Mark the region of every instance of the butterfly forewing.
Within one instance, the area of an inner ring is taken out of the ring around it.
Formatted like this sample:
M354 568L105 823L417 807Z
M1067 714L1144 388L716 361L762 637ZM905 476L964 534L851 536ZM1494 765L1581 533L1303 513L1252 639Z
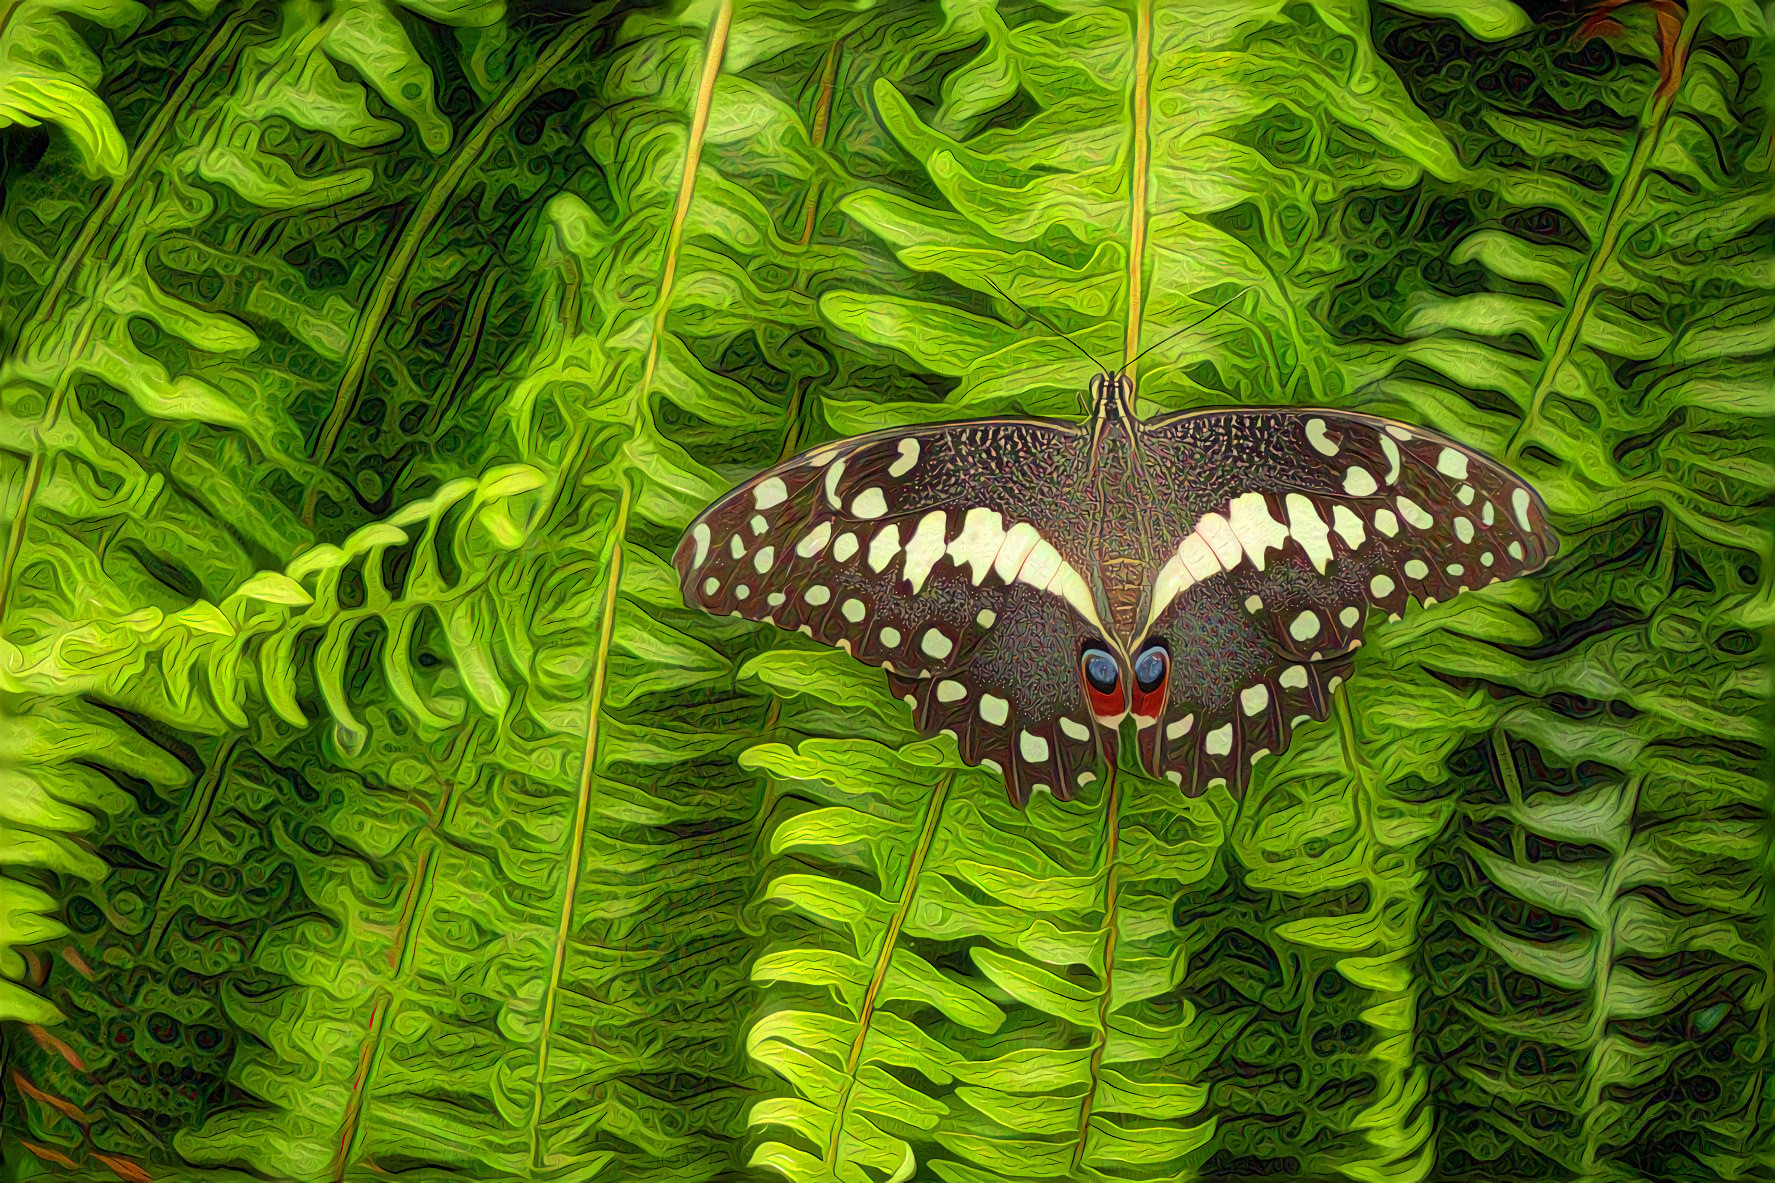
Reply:
M929 734L952 731L967 762L997 768L1019 804L1043 786L1068 797L1099 753L1073 667L1081 642L1099 636L1094 603L1077 567L1089 549L1088 519L1066 494L1089 465L1084 432L1069 423L984 420L873 434L810 450L756 477L698 516L674 556L689 604L801 631L888 671L896 692L911 701L919 728Z
M1539 568L1556 547L1539 498L1519 479L1478 453L1423 429L1344 411L1255 408L1179 415L1145 424L1141 442L1156 474L1187 473L1167 512L1148 615L1148 635L1167 639L1174 657L1165 710L1143 752L1195 793L1222 777L1236 790L1249 779L1253 761L1282 750L1300 721L1325 718L1335 688L1348 676L1371 608L1399 615L1411 596L1428 603Z

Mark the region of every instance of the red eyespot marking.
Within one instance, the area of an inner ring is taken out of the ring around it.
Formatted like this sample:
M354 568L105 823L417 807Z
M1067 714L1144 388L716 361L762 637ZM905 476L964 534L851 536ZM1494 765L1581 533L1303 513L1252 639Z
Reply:
M1100 720L1121 718L1126 709L1119 667L1114 658L1103 649L1086 649L1080 659L1079 670L1093 714Z
M1100 718L1120 716L1124 710L1124 701L1119 692L1106 694L1093 688L1089 688L1090 707L1094 714Z
M1151 726L1157 719L1162 710L1169 673L1169 655L1163 648L1155 645L1143 652L1135 662L1135 676L1132 696L1131 711L1141 726Z

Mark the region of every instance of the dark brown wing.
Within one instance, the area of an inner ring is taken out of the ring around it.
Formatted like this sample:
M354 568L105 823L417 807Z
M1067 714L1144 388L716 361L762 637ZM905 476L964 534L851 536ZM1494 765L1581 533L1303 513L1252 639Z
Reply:
M1142 759L1197 794L1221 777L1237 792L1247 781L1253 760L1282 751L1300 720L1325 718L1335 686L1348 675L1371 608L1399 615L1412 595L1426 603L1537 570L1558 550L1542 501L1520 478L1474 450L1421 428L1350 412L1288 408L1252 408L1179 414L1141 425L1140 449L1161 487L1155 537L1164 541L1146 613L1146 637L1165 639L1173 655L1164 716L1142 736Z
M1085 578L1089 525L1075 491L1088 472L1087 438L1076 425L1036 420L983 420L879 432L812 449L748 481L697 517L674 554L687 603L800 631L891 672L898 692L913 698L918 726L929 735L952 730L968 763L998 767L1019 804L1040 785L1070 797L1087 758L1094 764L1099 750L1074 667L1082 639L1102 636Z

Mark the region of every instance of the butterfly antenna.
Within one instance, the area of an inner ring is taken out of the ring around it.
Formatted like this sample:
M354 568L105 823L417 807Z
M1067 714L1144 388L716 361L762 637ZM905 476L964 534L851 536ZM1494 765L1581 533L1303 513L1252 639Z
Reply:
M1247 287L1194 322L1141 351L1123 365L1116 373L1118 377L1143 357L1203 323L1228 307L1252 289Z
M1048 321L1019 303L1007 293L995 282L987 277L982 277L996 291L1016 308L1069 343L1095 365L1100 373L1108 373L1107 368L1103 364L1069 336Z

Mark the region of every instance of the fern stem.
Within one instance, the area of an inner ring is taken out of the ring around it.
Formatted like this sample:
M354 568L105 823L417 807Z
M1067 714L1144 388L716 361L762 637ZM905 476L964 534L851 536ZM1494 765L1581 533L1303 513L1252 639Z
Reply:
M1108 1044L1110 1018L1113 1007L1114 963L1118 934L1116 919L1119 885L1119 782L1116 766L1110 765L1106 787L1104 861L1105 878L1104 929L1104 969L1098 1011L1098 1029L1089 1062L1089 1082L1086 1094L1082 1099L1071 1168L1075 1174L1080 1170L1088 1146L1089 1124L1100 1079L1102 1059Z
M1501 722L1492 728L1490 739L1493 757L1510 806L1517 819L1521 817L1523 806L1522 788L1506 733ZM1512 852L1514 861L1521 864L1527 861L1522 826L1519 819L1512 827Z
M1644 779L1642 775L1629 777L1625 790L1629 799L1617 813L1619 846L1611 851L1610 863L1597 896L1607 920L1598 935L1590 989L1584 1091L1578 1102L1583 1132L1582 1168L1587 1174L1597 1171L1599 1153L1610 1133L1608 1111L1602 1107L1602 1090L1610 1083L1608 1059L1613 1049L1604 1042L1609 1027L1613 954L1617 941L1620 918L1615 903L1623 879L1634 873L1630 849L1632 825Z
M716 83L719 76L733 14L733 0L721 0L709 33L675 205L668 231L661 276L642 380L644 398L656 369L674 284L676 267L689 208L694 194L696 175L704 142Z
M831 110L834 102L838 65L845 39L841 37L833 42L828 51L823 67L811 138L815 152L823 151L829 130ZM810 182L804 202L803 223L798 244L805 247L811 243L817 219L818 201L823 186L817 176Z
M1614 257L1622 229L1638 200L1644 173L1656 150L1682 80L1682 67L1700 22L1691 13L1685 21L1668 63L1673 74L1656 88L1638 130L1632 154L1613 193L1601 236L1586 260L1558 336L1536 382L1527 412L1506 446L1504 458L1507 463L1516 461L1535 429L1558 374L1575 349L1589 305L1602 285L1602 274L1608 261Z
M395 1021L399 1001L407 992L396 988L413 971L419 946L420 922L431 900L439 867L438 835L454 799L455 781L446 779L434 808L425 810L419 862L408 884L388 952L388 976L394 984L378 988L372 1018L360 1052L359 1063L342 1123L332 1166L332 1183L344 1183L362 1140L364 1121L385 1047L384 1037ZM454 745L464 747L472 745L473 728L460 729Z
M859 1012L857 1031L846 1058L845 1077L835 1112L826 1157L829 1167L836 1163L845 1121L875 1009L876 999L890 969L892 958L917 888L919 877L932 845L948 792L954 781L953 772L938 783L928 803L924 825L910 858L905 880L888 927Z
M1398 849L1385 841L1377 823L1381 802L1380 786L1361 757L1353 714L1347 693L1334 698L1342 757L1356 785L1355 805L1364 846L1362 858L1363 876L1369 886L1369 911L1376 919L1372 954L1362 957L1345 957L1338 962L1339 971L1371 989L1378 1000L1362 1016L1379 1040L1370 1053L1378 1083L1374 1099L1353 1123L1370 1147L1370 1155L1349 1164L1344 1173L1367 1183L1421 1183L1435 1167L1434 1111L1425 1112L1421 1135L1410 1115L1423 1104L1427 1087L1422 1066L1414 1062L1413 1041L1415 1035L1417 990L1413 975L1406 973L1402 985L1390 986L1385 966L1400 963L1416 944L1415 930L1421 910L1420 873L1411 850L1399 851L1399 857L1382 861L1387 851ZM1389 932L1388 914L1395 899L1401 904L1398 929Z
M449 363L449 379L438 397L433 399L422 424L421 433L429 438L436 434L447 412L453 409L461 395L463 387L479 356L487 318L497 282L491 264L484 265L476 279L472 300Z
M227 741L187 803L187 812L176 847L157 890L152 912L154 918L145 946L148 956L152 957L157 954L170 920L166 907L166 897L187 861L192 847L203 832L228 769L242 740L242 736L236 735Z
M385 986L376 991L367 1035L360 1048L357 1070L354 1075L333 1158L329 1166L329 1177L332 1183L342 1183L357 1144L368 1085L373 1075L375 1052L381 1045L391 1009L391 995Z
M580 879L592 786L596 778L600 721L611 649L623 558L623 545L632 496L630 482L623 480L616 518L612 531L611 557L606 574L598 648L595 659L587 715L586 738L576 799L571 843L566 860L566 880L544 1002L529 1130L530 1158L534 1169L544 1169L541 1135L550 1046L568 946L573 924L574 903Z
M331 407L311 458L317 466L324 466L331 457L350 411L355 407L375 347L398 296L410 276L421 249L452 204L461 185L479 163L498 132L524 109L537 89L603 19L606 10L597 7L566 29L533 64L520 71L463 141L393 243L365 308L354 318L353 338L348 348L345 369L337 383ZM300 513L303 521L312 527L320 481L311 478Z
M1129 295L1123 357L1131 360L1138 354L1143 313L1143 268L1148 216L1150 155L1150 77L1153 31L1152 0L1138 0L1135 10L1136 21L1131 122L1131 168L1129 265ZM1128 376L1134 377L1130 364Z

